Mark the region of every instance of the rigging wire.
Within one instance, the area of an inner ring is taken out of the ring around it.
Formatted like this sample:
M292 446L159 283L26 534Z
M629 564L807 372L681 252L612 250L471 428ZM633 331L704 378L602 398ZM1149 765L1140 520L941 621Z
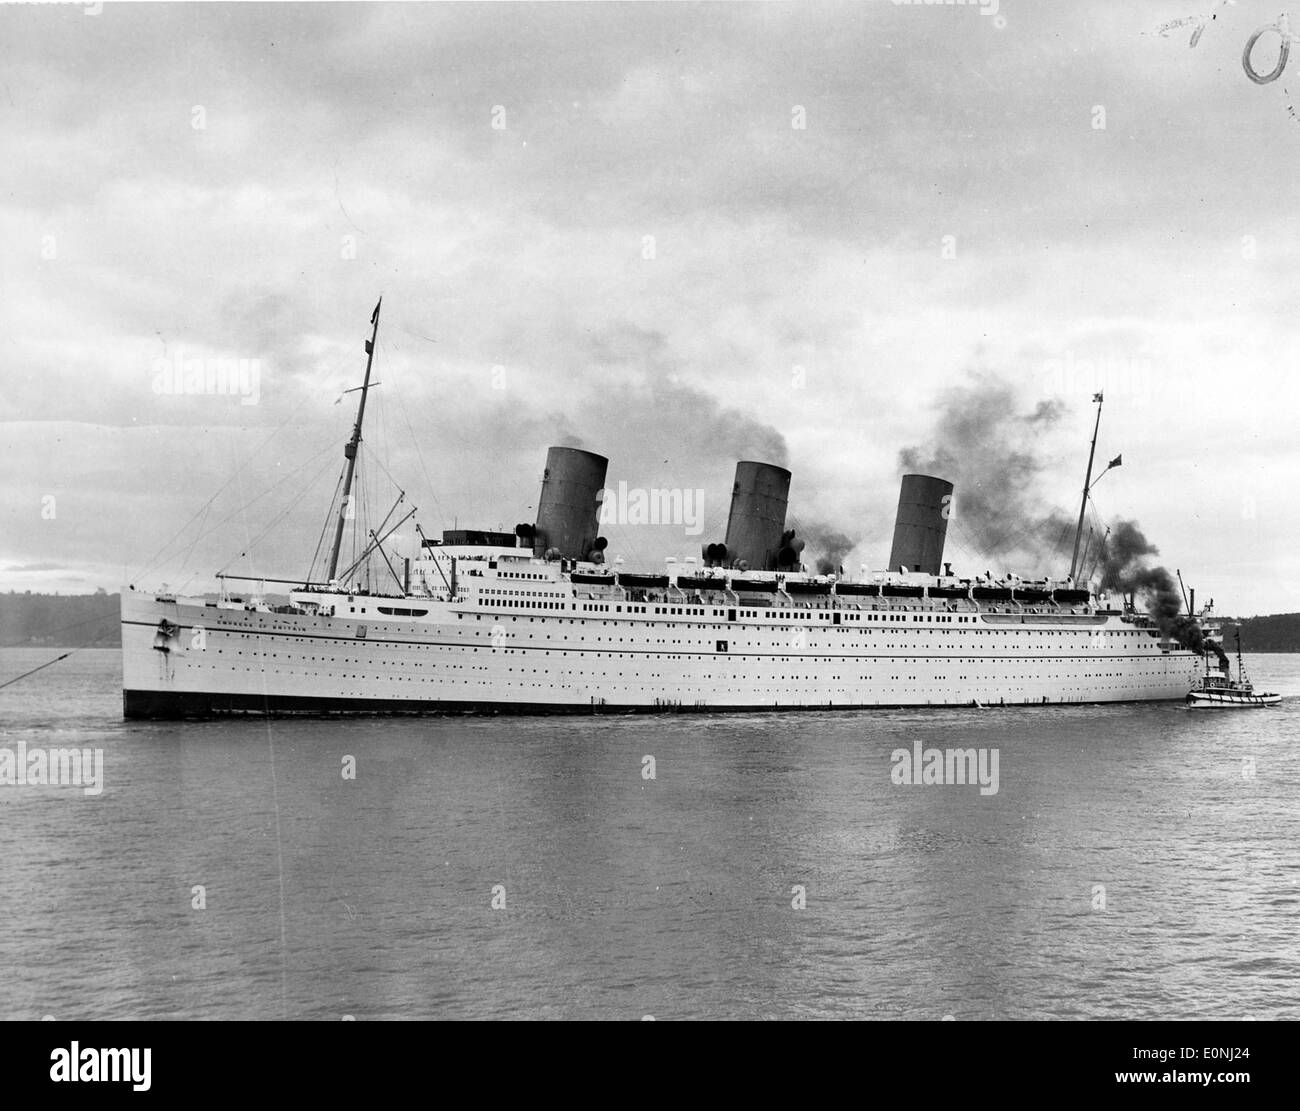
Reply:
M147 564L128 577L134 579L138 579L156 567L164 554L197 518L206 513L211 505L238 476L238 471L232 473L195 513L180 527ZM260 454L263 449L276 438L306 404L314 398L309 393L290 413L258 446L243 466L245 466Z
M355 561L359 553L357 533L359 524L365 514L365 503L364 496L365 492L364 479L368 470L364 465L364 456L358 451L356 462L356 471L354 475L355 503L352 507L352 526L350 534L350 557Z
M382 391L377 396L377 415L378 433L377 442L382 446L383 462L379 461L379 451L371 452L374 459L386 475L390 473L387 464L391 459L391 447L387 424L387 409ZM375 364L379 363L378 357Z
M259 543L289 515L300 504L301 496L295 496L279 513L275 515L265 527L249 542L249 546L255 546ZM326 471L330 464L327 460L313 475L309 485L314 485ZM224 572L229 564L242 557L246 553L242 552L226 563L220 570Z
M73 649L60 656L26 672L0 684L0 689L4 688L69 657L78 649Z
M330 504L329 512L326 514L320 536L308 570L307 581L313 581L318 560L321 556L328 532L335 519L335 507L338 503L340 490L344 479L344 473L340 472ZM322 561L322 574L324 571L324 565Z
M198 527L194 538L181 561L184 564L189 564L192 558L194 551L198 544L210 510L213 502L209 501L202 507L202 517L198 523Z
M434 511L446 526L446 516L437 497L435 488L429 475L425 461L417 438L410 422L409 408L402 400L400 388L397 384L397 375L390 375L390 379L394 384L394 391L397 397L399 411L404 421L416 453L432 502ZM385 346L387 341L381 341L381 346Z
M246 520L247 510L263 498L267 497L287 482L296 477L300 472L320 459L334 444L329 444L319 450L311 457L301 463L253 498L248 503L239 505L224 517L215 523L197 539L202 539L212 532L223 527L237 516L243 515ZM246 549L225 561L220 570L224 572L230 564L247 554ZM312 482L316 481L326 468L321 467L313 477ZM291 505L295 505L300 498L299 494ZM242 479L239 486L242 490Z
M245 537L244 549L245 553L251 546L248 541L249 531L247 513L247 504L244 499L242 477L238 478L239 505L243 507L243 511L241 517L241 521ZM237 445L232 445L232 451L237 450Z
M305 468L315 462L334 445L330 444L322 448L313 455L258 494L247 504L240 504L199 533L191 545L191 551L204 539L227 526L233 519L242 514L246 515L247 510L254 504L273 493L285 483L293 479ZM161 558L156 558L153 563L132 577L137 578L162 562ZM200 512L205 515L221 491L217 492L208 501ZM237 470L229 481L238 481L242 491L242 477ZM226 566L239 556L226 560Z

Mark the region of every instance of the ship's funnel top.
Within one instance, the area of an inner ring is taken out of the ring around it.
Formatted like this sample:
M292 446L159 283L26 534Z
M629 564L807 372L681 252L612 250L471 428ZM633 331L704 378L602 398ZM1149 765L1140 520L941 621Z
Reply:
M788 470L769 464L742 460L737 465L725 542L728 563L735 566L742 562L754 571L776 569L782 544L791 475Z
M598 521L600 502L604 491L608 459L578 448L553 446L549 448L538 508L534 541L534 554L539 557L578 559L589 559L597 551Z
M909 474L903 475L888 570L894 572L905 566L909 571L940 575L948 520L951 510L952 483L932 476Z

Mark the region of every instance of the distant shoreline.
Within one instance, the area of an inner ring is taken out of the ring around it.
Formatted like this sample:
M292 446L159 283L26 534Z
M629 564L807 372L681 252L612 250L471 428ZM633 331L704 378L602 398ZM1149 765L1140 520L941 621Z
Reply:
M76 595L0 592L0 647L67 648L120 648L120 594L101 591L89 594Z

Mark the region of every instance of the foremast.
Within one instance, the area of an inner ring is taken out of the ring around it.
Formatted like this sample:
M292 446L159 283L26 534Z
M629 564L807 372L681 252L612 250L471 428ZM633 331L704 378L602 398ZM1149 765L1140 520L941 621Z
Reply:
M1112 469L1122 465L1122 455L1110 461L1096 481L1092 481L1092 474L1102 406L1104 398L1102 391L1093 395L1093 402L1098 406L1083 489L1069 577L1072 582L1076 581L1076 574L1082 571L1083 567L1079 557L1084 523L1088 502L1092 488ZM1103 551L1105 546L1105 536L1102 542ZM1091 545L1091 530L1088 544ZM1086 563L1086 549L1083 563ZM1109 528L1105 535L1109 536Z
M339 514L326 577L328 583L335 580L345 526L349 509L358 447L362 437L362 430L367 397L370 384L372 365L382 301L382 295L372 315L372 337L364 343L367 359L364 380L360 390L360 397L357 416L351 436L344 449L346 463Z
M1096 418L1083 489L1070 571L1070 579L1074 581L1079 561L1080 545L1091 483L1091 478L1103 399L1103 393L1096 393L1093 399L1097 406Z

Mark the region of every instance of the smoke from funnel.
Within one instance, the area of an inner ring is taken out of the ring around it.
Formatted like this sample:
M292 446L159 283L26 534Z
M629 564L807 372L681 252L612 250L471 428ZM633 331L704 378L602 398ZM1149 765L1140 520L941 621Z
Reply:
M950 537L974 556L1004 558L1015 552L1018 564L1032 566L1036 559L1047 569L1047 557L1072 540L1074 523L1067 514L1043 505L1038 483L1046 464L1039 440L1057 424L1063 409L1057 401L1042 401L1029 414L1021 411L1016 393L1008 383L989 373L972 372L969 383L948 389L941 396L931 446L914 445L899 452L901 470L959 478L961 490L954 503Z
M579 430L619 428L619 450L624 470L652 473L664 461L664 444L672 444L673 467L683 474L695 474L703 463L759 459L783 468L789 466L788 446L780 430L723 401L696 383L708 380L684 354L676 350L666 333L627 322L616 322L574 338L581 359L604 372L594 378L599 387L586 397L564 396L565 423Z
M1203 642L1207 648L1214 652L1218 659L1219 664L1221 668L1225 673L1229 673L1231 669L1229 659L1221 646L1212 640L1207 639Z
M1128 591L1134 589L1134 577L1142 570L1144 557L1158 554L1158 549L1148 541L1134 521L1120 520L1113 525L1109 535L1102 541L1099 565L1100 577L1100 589L1110 591Z
M856 541L839 531L820 523L801 526L801 532L811 552L816 553L815 566L817 574L826 575L837 574L839 568L845 564L851 552L856 545Z
M962 487L951 519L958 543L977 550L971 554L1003 558L1012 552L1043 570L1059 570L1063 555L1066 565L1076 526L1072 515L1044 506L1037 486L1046 463L1038 439L1056 425L1063 411L1058 401L1043 401L1030 413L1019 412L1017 394L1008 383L988 373L972 372L969 383L949 389L941 397L932 448L910 447L899 454L903 469L959 476ZM1166 568L1149 564L1147 557L1159 554L1134 521L1120 520L1102 540L1096 558L1102 590L1140 594L1163 635L1192 650L1221 650L1206 640L1196 619L1183 613L1182 596Z
M1142 596L1162 635L1193 651L1202 652L1207 646L1202 629L1193 617L1183 614L1183 599L1174 579L1165 567L1147 565L1146 557L1158 554L1158 549L1148 540L1133 520L1119 520L1101 545L1101 590L1136 594ZM1221 649L1209 642L1210 647L1222 657Z

